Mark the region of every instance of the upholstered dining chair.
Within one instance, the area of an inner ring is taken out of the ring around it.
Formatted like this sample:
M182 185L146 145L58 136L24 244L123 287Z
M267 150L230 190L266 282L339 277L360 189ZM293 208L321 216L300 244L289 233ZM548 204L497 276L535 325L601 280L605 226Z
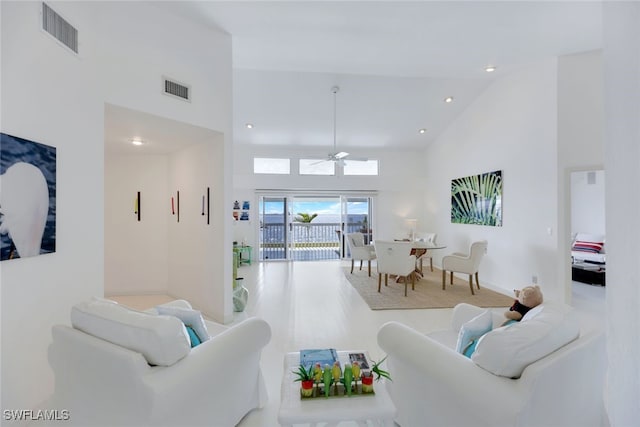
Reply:
M446 272L450 271L450 284L453 285L453 276L454 272L464 273L469 275L469 284L472 295L474 295L473 282L473 277L475 274L476 285L479 290L480 288L478 274L479 265L487 249L488 243L485 239L481 241L477 241L472 243L468 254L456 253L442 257L442 282L443 290L445 290Z
M395 275L404 279L404 295L407 296L407 288L409 280L411 280L412 290L415 290L415 267L416 259L415 255L411 255L412 246L411 242L389 241L385 241L375 240L374 244L377 258L378 282L378 292L381 292L381 286L382 276L384 273L385 279L385 286L388 286L388 275Z
M417 232L415 236L416 241L434 244L436 243L437 234L433 233ZM430 267L430 271L433 272L433 260L431 252L427 251L425 254L418 258L419 264L419 271L422 272L423 270L423 262L425 259L429 259Z
M370 245L365 245L364 240L364 235L358 231L353 233L347 233L346 238L349 248L351 256L351 274L353 274L354 262L356 260L360 260L360 270L362 270L363 261L366 260L368 264L368 275L371 276L371 260L376 259L376 253L374 247Z

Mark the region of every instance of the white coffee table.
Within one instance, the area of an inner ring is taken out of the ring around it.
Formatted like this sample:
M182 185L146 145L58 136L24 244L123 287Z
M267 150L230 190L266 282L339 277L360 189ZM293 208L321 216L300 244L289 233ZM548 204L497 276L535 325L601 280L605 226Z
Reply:
M301 399L300 394L300 383L295 381L296 377L292 372L299 366L300 358L300 352L286 353L284 361L284 373L281 388L281 402L278 414L278 420L281 425L290 426L297 424L314 424L322 422L329 426L334 426L343 421L355 421L361 425L367 425L368 420L383 426L393 426L397 411L387 391L383 381L374 382L374 395L344 397ZM367 353L362 351L338 351L338 357L342 366L349 362L348 353L360 352Z

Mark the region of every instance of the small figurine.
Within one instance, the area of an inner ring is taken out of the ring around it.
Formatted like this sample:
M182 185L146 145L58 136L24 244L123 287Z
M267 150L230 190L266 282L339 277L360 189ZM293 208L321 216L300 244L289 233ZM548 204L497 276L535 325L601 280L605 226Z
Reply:
M325 397L328 398L330 393L330 387L332 380L332 372L331 367L327 364L325 364L323 373L324 391Z

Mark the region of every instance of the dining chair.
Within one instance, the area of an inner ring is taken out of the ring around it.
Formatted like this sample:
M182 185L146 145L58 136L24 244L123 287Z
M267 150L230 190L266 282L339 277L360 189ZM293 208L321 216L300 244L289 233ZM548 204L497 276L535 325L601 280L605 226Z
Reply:
M436 243L437 233L417 232L415 236L416 241L434 244ZM423 270L423 261L428 257L430 264L430 271L433 272L433 260L431 252L427 251L427 252L418 258L419 264L419 271L422 272Z
M407 296L407 288L409 280L411 280L412 290L415 290L415 271L416 259L415 255L411 255L412 246L411 242L385 241L375 240L374 244L377 258L378 282L378 293L381 289L382 276L384 273L385 281L385 286L388 286L388 275L394 275L404 279L404 295Z
M450 271L450 284L453 285L453 276L454 272L464 273L469 275L469 284L472 295L474 295L473 282L473 276L475 275L477 289L480 289L478 274L479 265L487 249L488 243L486 240L472 242L468 254L456 253L442 257L442 289L445 290L446 272Z
M376 259L376 253L374 247L370 245L365 245L363 233L357 232L352 233L348 233L345 235L349 248L351 256L351 274L353 274L354 262L356 260L360 260L360 270L362 270L363 261L366 260L368 264L368 275L371 276L371 260Z

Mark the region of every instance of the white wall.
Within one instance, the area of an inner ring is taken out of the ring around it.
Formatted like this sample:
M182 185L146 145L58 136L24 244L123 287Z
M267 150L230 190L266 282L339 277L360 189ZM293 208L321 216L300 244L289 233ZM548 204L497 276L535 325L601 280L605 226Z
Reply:
M557 140L557 60L547 60L527 67L495 81L438 139L427 151L425 157L425 220L433 231L439 233L438 242L448 245L446 249L435 254L434 261L439 265L442 254L458 251L466 251L473 240L488 239L488 250L480 269L480 281L491 286L508 290L528 285L535 273L546 297L560 297L564 288L556 282L555 267L557 252L555 235L557 228L557 166L556 162ZM494 227L450 223L451 179L502 169L504 186L503 191L503 227Z
M298 158L325 158L327 154L327 147L302 147L294 149L284 147L239 145L234 148L234 200L252 200L252 215L257 214L257 201L254 195L256 189L308 190L313 191L322 190L339 191L377 191L376 199L377 209L374 213L374 225L378 238L392 238L406 235L405 218L419 218L422 209L425 180L421 153L407 150L397 151L374 149L358 150L349 148L349 152L355 156L379 160L379 176L298 176ZM291 175L253 175L253 157L291 158ZM238 223L233 227L236 239L246 238L248 244L256 245L257 222L252 220L250 224ZM425 224L418 223L419 230Z
M2 409L32 409L52 392L52 375L46 359L51 326L56 323L69 323L69 310L73 304L104 293L104 103L108 102L217 130L225 134L223 151L215 160L215 178L220 187L216 197L227 201L214 204L217 239L208 247L217 279L207 291L231 312L230 289L222 284L231 274L230 228L222 222L224 206L229 204L231 189L231 171L223 166L231 161L231 41L229 36L167 14L149 3L115 2L54 2L53 8L80 31L80 57L70 54L39 28L41 2L1 2L2 60L2 131L57 147L57 252L51 255L1 262L2 353L1 370ZM161 74L193 84L194 96L192 103L176 102L161 94Z
M2 58L2 132L28 139L57 148L56 208L56 253L37 257L1 262L2 362L1 371L2 408L25 409L45 399L51 390L52 378L47 361L47 347L51 339L51 324L68 322L70 305L94 295L101 295L103 288L103 106L88 62L80 60L52 41L38 26L39 2L1 2ZM63 8L61 12L72 24L83 21L77 14ZM91 49L95 41L90 35L83 42L84 47Z
M580 171L571 173L571 230L572 234L583 232L581 233L600 234L605 235L605 174L603 169L596 171ZM589 185L588 173L593 173L595 181Z
M605 396L611 427L623 427L637 425L640 418L640 345L640 324L637 313L640 300L640 248L637 243L640 237L640 199L637 194L640 176L640 68L640 2L604 2L603 11L605 104L606 117L605 140L607 261L607 344L609 363Z
M168 235L169 205L167 200L169 179L168 172L169 161L167 155L128 155L106 154L105 159L105 295L114 295L168 293ZM134 201L137 191L141 191L141 220L137 221L137 216L134 212Z

